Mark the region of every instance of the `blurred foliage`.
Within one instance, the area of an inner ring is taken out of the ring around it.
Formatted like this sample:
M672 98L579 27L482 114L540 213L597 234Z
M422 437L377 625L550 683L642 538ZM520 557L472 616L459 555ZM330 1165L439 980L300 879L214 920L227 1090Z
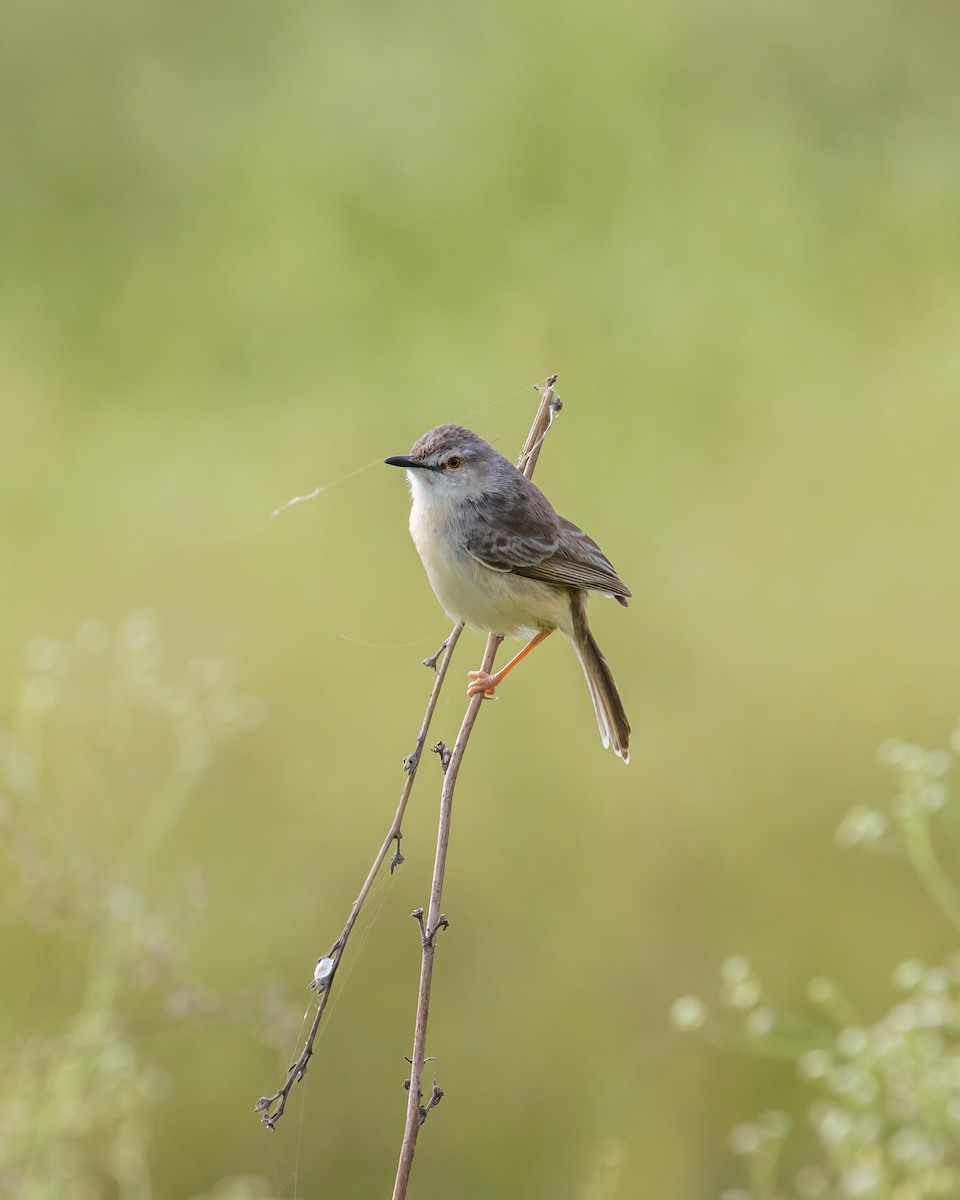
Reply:
M481 717L460 782L444 905L452 924L438 963L430 1045L447 1098L417 1153L417 1196L714 1196L730 1183L725 1130L761 1111L795 1111L806 1086L773 1063L707 1058L663 1017L681 991L704 992L734 945L782 996L816 973L847 979L859 1010L884 1011L890 961L943 962L957 939L892 863L827 850L827 835L856 798L877 794L869 750L897 729L913 744L938 745L957 702L958 622L960 208L960 10L954 4L679 2L353 5L40 0L0 11L0 595L0 722L8 748L2 888L0 1051L19 1081L15 1146L39 1137L32 1174L115 1195L118 1173L162 1200L264 1186L271 1196L382 1196L396 1164L418 963L412 909L426 900L436 810L427 763L405 827L405 866L389 883L295 1105L274 1137L259 1127L251 1107L283 1077L296 1032L265 1046L264 987L281 1017L339 931L394 807L430 681L420 663L448 631L408 539L403 481L377 464L441 420L461 420L514 456L533 415L532 381L556 370L566 406L538 466L538 481L560 510L597 538L636 597L628 611L597 601L591 618L637 731L629 769L602 752L575 656L553 638ZM131 692L119 709L98 672L127 643L129 614L152 609L166 645L162 681L179 689L185 714L147 711ZM201 650L264 702L270 718L253 735L212 742L203 705L228 685L180 672ZM69 650L91 617L103 618L111 647L56 676L29 645L41 631ZM450 686L432 732L452 742L463 703ZM84 996L102 969L114 993L93 1027ZM171 993L214 1004L188 1021L165 1011ZM477 665L483 639L463 637L453 675ZM276 506L319 485L327 490L266 523ZM38 783L17 775L22 754L42 765ZM188 880L203 880L204 907L183 899ZM60 1137L75 1116L89 1132Z
M697 1032L709 1042L794 1062L798 1076L818 1092L807 1113L820 1150L819 1162L795 1169L790 1182L781 1183L781 1162L792 1121L786 1112L768 1111L756 1122L739 1124L731 1133L730 1144L746 1162L751 1188L726 1191L723 1200L846 1200L947 1200L960 1194L960 954L953 952L942 965L930 967L911 959L899 964L892 975L898 1001L877 1021L867 1022L834 981L819 975L808 982L807 998L818 1011L819 1022L774 1011L747 959L737 956L723 963L723 1003L740 1016L739 1029L715 1020L698 997L687 995L674 1002L671 1014L675 1027ZM838 841L907 860L950 921L960 930L960 884L955 879L960 852L960 813L951 801L945 780L953 764L951 754L890 740L881 747L881 759L898 770L900 786L887 811L861 806L850 811L837 830ZM952 736L953 749L960 751L960 728ZM943 866L942 856L953 865L953 875Z
M5 928L22 930L54 947L49 987L69 993L77 1007L61 1016L49 1002L40 1002L32 1031L0 1063L6 1087L0 1110L0 1195L30 1198L99 1196L107 1179L117 1195L134 1199L152 1196L149 1162L153 1109L169 1091L166 1073L144 1053L144 1032L176 1021L245 1020L270 1044L286 1044L300 1023L271 991L260 997L223 999L206 987L193 985L182 967L181 940L186 927L206 909L206 883L196 870L182 875L176 913L153 908L139 886L204 777L219 744L262 723L262 703L238 691L231 663L197 657L177 677L169 674L163 644L150 613L138 612L126 619L115 636L101 623L87 621L70 644L39 638L25 646L23 684L8 727L0 737L0 844L12 869L0 916ZM104 825L89 819L84 801L91 792Z

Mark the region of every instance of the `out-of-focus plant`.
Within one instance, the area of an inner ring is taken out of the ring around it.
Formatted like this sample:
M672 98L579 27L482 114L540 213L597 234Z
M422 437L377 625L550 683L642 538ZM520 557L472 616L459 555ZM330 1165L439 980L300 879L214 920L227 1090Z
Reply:
M834 982L821 976L808 981L807 996L818 1017L810 1021L774 1010L750 962L738 956L723 963L721 1001L738 1020L716 1020L699 997L683 996L674 1003L670 1016L676 1027L728 1048L788 1060L816 1094L806 1113L820 1151L816 1160L783 1181L780 1158L792 1121L786 1113L770 1112L731 1131L731 1147L745 1162L749 1187L724 1193L723 1200L956 1200L960 1195L960 953L933 967L911 959L893 971L893 984L901 997L890 1010L872 1022L863 1019ZM960 930L960 889L942 860L955 850L960 823L946 783L955 755L890 740L880 747L880 759L898 773L898 788L887 809L856 807L847 813L835 834L840 845L896 856L908 862L950 921ZM960 754L960 728L951 737L952 752Z
M113 631L98 622L84 624L72 644L40 639L25 646L23 683L0 728L0 862L6 878L0 890L0 920L12 936L27 928L49 969L49 978L5 984L8 995L19 996L23 1013L12 1012L11 1047L0 1051L0 1195L36 1200L114 1195L130 1200L151 1196L149 1157L153 1109L166 1092L166 1077L143 1050L143 1014L152 1026L200 1017L229 1019L244 1015L244 1000L225 1000L188 978L177 933L205 902L203 878L196 869L183 874L179 900L162 911L148 896L150 870L223 743L261 724L264 705L238 689L235 669L227 660L194 659L175 675L151 614L137 611ZM290 1008L269 994L256 1020L283 1045L289 1040Z

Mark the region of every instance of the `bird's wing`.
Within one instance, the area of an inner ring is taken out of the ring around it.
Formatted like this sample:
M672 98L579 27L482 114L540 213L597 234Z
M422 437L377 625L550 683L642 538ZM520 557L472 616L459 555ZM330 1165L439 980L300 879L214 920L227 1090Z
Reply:
M598 590L615 597L623 604L631 594L594 541L574 524L557 515L540 491L531 484L506 502L502 497L486 495L476 499L477 518L469 523L466 545L471 556L490 569L561 586Z
M487 568L506 573L518 573L525 568L533 568L556 552L560 544L559 519L542 493L517 472L522 485L505 494L501 492L487 493L471 498L472 516L464 525L467 551Z
M554 553L532 567L515 569L515 573L546 582L584 589L598 590L614 597L623 605L631 595L630 590L618 577L612 565L600 549L596 542L575 525L563 518L559 518L559 544Z

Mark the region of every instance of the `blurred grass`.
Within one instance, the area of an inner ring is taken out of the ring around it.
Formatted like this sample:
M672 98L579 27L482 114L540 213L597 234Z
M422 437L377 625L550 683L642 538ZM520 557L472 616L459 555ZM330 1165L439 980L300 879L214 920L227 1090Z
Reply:
M840 814L884 787L872 750L890 732L935 745L954 722L960 583L956 546L960 286L957 13L953 6L653 3L635 8L600 4L377 7L48 3L1 15L0 362L0 664L7 712L15 711L23 644L40 634L69 640L82 621L154 608L176 663L204 654L236 659L244 686L267 703L269 723L222 752L141 888L160 904L181 864L200 866L210 903L185 950L198 981L229 992L275 976L295 996L339 928L392 807L429 681L419 663L447 630L408 540L401 481L373 467L255 533L277 503L397 451L439 420L465 420L512 456L530 422L533 379L557 369L566 406L537 474L559 508L596 535L637 597L627 614L597 603L593 622L619 678L637 738L629 771L600 750L578 667L562 646L548 646L481 722L458 800L433 1038L448 1099L420 1152L418 1195L579 1194L608 1134L626 1143L619 1195L705 1196L728 1181L726 1129L765 1104L788 1106L796 1084L764 1066L745 1071L674 1041L665 1014L676 994L706 989L729 952L747 953L783 995L841 963L868 1000L884 994L892 962L940 956L954 941L906 879L826 850ZM271 1142L248 1110L285 1064L235 1028L184 1029L154 1038L143 1050L171 1079L150 1153L157 1197L194 1195L224 1176L258 1172L287 1196L295 1161L302 1195L380 1196L396 1155L417 963L409 910L425 898L433 812L429 762L403 846L407 857L310 1074L299 1152L294 1118ZM1 1025L13 1041L72 1012L83 981L58 965L65 945L6 926L0 936L19 981ZM95 752L47 759L85 849L132 823L127 790L98 788ZM452 686L434 728L449 741L463 708ZM465 638L459 670L475 665L482 641Z

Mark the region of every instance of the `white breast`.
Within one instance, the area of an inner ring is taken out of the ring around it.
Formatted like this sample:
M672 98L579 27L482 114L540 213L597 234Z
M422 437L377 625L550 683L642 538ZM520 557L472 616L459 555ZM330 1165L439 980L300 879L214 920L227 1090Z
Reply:
M569 634L572 626L569 599L566 590L486 567L467 553L454 501L414 478L412 483L413 501L410 517L410 531L437 598L450 617L486 631L521 636L545 629L561 629Z

